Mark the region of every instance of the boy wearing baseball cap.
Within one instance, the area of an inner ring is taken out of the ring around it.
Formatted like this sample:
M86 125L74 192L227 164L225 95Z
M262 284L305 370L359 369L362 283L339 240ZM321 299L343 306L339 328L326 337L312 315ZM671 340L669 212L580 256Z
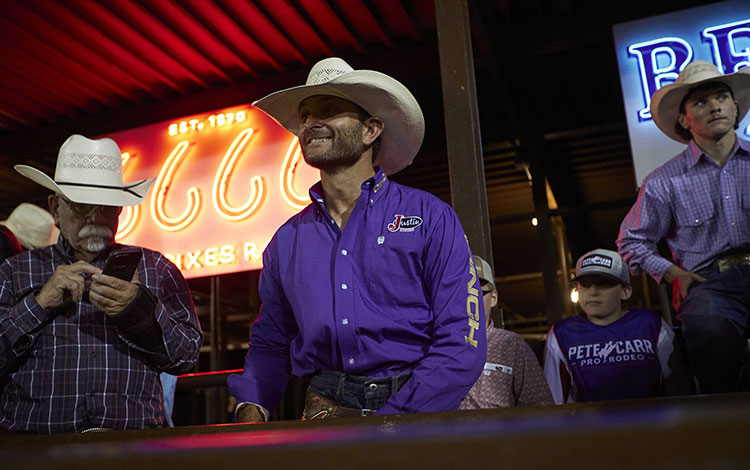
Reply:
M686 382L672 371L679 362L673 343L674 334L668 325L652 310L628 308L627 303L632 293L627 265L617 252L597 248L577 260L575 281L579 296L578 303L584 315L562 319L549 330L545 347L544 372L555 402L559 404L576 402L639 398L676 393L685 389Z

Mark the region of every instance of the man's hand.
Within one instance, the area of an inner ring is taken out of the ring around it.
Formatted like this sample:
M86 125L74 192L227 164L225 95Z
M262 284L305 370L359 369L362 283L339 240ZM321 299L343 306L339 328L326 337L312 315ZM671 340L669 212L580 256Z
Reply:
M55 309L71 303L80 301L85 290L87 282L86 275L98 275L102 270L84 261L79 261L74 264L59 266L44 286L40 292L36 295L36 299L40 306L46 309Z
M92 282L89 296L91 303L101 311L109 315L117 315L129 305L135 298L138 292L138 287L134 282L138 282L138 273L137 270L134 274L132 282L122 280L116 277L105 275L100 273L92 275Z
M663 277L665 281L673 283L673 296L676 295L675 300L682 301L686 296L690 286L694 282L704 282L706 279L695 273L684 270L672 264Z
M242 406L237 412L237 422L242 423L252 423L265 422L265 417L261 410L257 405L248 403Z

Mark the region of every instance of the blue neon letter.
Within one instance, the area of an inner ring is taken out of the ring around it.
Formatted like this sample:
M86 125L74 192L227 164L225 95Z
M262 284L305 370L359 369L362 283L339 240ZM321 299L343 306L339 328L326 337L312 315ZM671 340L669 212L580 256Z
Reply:
M641 85L644 101L644 107L638 113L639 121L651 120L650 109L651 97L656 90L665 85L673 83L679 73L691 60L693 56L692 46L683 39L675 37L665 37L646 42L630 45L628 49L629 55L636 57L638 61L641 80Z
M722 73L726 74L735 72L741 68L746 66L750 66L750 19L748 19L728 24L715 26L707 28L702 31L703 40L711 44L715 62ZM743 50L741 43L745 46Z

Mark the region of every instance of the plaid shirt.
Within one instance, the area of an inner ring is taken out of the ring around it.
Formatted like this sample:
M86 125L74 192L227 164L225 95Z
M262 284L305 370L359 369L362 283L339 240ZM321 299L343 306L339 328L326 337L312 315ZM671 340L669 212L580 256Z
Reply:
M696 271L708 267L719 254L735 248L750 248L750 143L738 137L737 143L725 165L721 168L692 141L684 151L650 174L644 181L635 204L623 221L617 243L619 251L635 275L645 270L659 283L672 263L658 254L656 243L664 237L671 251L675 264L689 271Z
M514 332L490 326L487 330L487 360L482 374L462 402L459 409L478 409L536 405L550 405L554 403L552 396L541 367L533 351L523 338Z
M56 245L26 252L5 261L0 268L0 422L2 428L19 432L50 433L81 431L93 427L117 429L161 427L164 421L162 390L159 378L160 370L175 374L190 371L198 357L202 336L188 286L177 268L159 253L145 249L138 270L142 287L133 302L119 315L111 317L97 310L91 303L81 301L53 311L46 311L37 304L35 297L59 266L75 262L68 242L61 237ZM105 251L91 263L102 269L107 256Z

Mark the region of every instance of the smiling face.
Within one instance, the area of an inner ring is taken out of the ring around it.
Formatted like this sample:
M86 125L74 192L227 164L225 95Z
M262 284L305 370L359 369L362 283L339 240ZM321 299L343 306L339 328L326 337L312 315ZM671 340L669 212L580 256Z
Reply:
M731 91L727 86L720 83L712 83L707 86L701 87L691 92L684 101L677 119L679 124L684 128L689 130L696 142L719 139L728 133L734 131L737 118L738 108L737 103L732 96Z
M50 211L62 235L70 244L73 249L73 254L77 259L90 262L101 252L113 244L118 225L118 218L122 208L115 206L107 206L75 203L60 195L50 195L48 201Z
M310 165L321 170L330 170L334 168L351 166L357 163L372 142L368 135L367 121L371 120L362 109L353 103L344 99L332 96L318 95L306 99L301 103L299 108L300 128L298 132L301 147L305 161Z
M623 316L627 311L623 309L622 302L628 300L632 293L632 288L617 281L607 277L595 275L581 277L577 283L577 287L579 294L579 304L589 320L593 323L604 326L610 324Z

